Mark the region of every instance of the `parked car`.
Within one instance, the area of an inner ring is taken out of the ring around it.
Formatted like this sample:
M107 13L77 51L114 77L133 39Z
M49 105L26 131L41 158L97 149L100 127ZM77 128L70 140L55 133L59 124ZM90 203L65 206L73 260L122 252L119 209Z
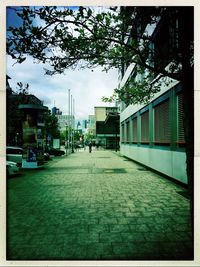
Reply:
M20 173L20 169L18 165L18 163L10 161L6 161L6 174L9 176L15 175Z
M13 162L18 163L21 167L22 161L22 159L23 149L19 147L7 146L6 149L6 154L7 160Z
M79 147L77 148L84 148L84 146L85 145L81 144L76 145Z
M50 148L48 149L44 152L50 154L48 155L61 156L65 154L65 152L63 151L58 149L52 148Z
M45 152L44 152L43 156L44 154L44 160L46 161L51 160L50 155L49 153Z

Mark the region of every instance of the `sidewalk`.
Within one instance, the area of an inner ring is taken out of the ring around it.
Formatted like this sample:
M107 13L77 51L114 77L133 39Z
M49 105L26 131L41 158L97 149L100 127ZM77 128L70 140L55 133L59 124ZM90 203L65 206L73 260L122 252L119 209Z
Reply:
M43 170L31 171L29 175L25 175L8 180L8 212L7 216L8 226L7 236L8 256L7 260L187 260L192 259L192 238L190 221L189 200L180 194L185 189L127 159L112 151L100 151L94 150L90 153L83 150L54 160Z

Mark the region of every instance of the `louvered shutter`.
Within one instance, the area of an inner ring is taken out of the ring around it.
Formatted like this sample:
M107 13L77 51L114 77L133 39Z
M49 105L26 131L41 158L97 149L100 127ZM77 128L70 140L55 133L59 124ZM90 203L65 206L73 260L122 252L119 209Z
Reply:
M141 142L149 142L149 112L147 111L141 115Z
M130 140L130 125L129 120L126 124L126 142L129 142Z
M178 96L178 143L183 143L181 144L185 143L184 129L183 122L183 95L181 92Z
M124 124L121 124L121 142L124 142Z
M154 139L155 143L164 144L170 144L171 131L170 130L169 111L169 100L168 100L161 103L154 108Z
M132 127L133 137L133 141L134 143L137 142L137 118L134 118L132 121Z

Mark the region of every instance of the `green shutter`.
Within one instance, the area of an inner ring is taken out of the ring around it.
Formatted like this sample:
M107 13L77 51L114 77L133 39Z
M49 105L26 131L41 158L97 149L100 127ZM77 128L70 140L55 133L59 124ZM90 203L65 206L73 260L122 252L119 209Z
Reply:
M178 143L183 143L181 144L185 143L184 127L183 124L183 94L181 93L179 94L178 95Z
M137 117L133 119L132 122L133 137L133 140L132 140L135 144L137 141Z
M149 111L144 112L141 116L141 143L148 143L149 141Z
M167 100L154 107L154 142L157 144L170 144L171 132L170 128L169 113L169 100Z

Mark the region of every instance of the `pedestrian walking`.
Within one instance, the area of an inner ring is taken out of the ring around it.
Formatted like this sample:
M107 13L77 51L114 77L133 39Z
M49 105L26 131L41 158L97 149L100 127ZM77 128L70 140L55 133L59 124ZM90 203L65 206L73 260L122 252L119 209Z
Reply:
M91 153L92 149L92 142L89 142L89 153Z

